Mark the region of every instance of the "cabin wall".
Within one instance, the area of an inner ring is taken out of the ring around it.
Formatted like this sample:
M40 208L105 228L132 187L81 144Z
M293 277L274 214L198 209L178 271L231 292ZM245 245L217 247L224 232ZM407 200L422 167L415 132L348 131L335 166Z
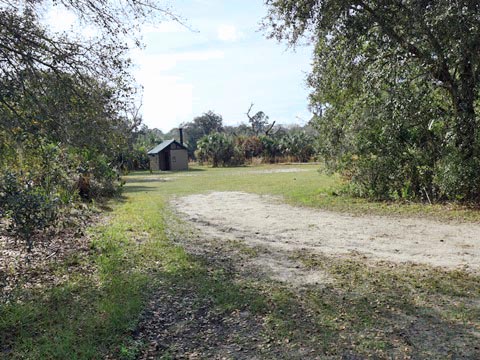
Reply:
M170 159L171 169L172 171L183 170L187 170L188 168L188 154L187 150L180 148L176 149L178 150L171 150L170 153Z
M154 154L156 155L149 155L150 164L150 168L152 171L159 170L160 170L159 158L159 154Z

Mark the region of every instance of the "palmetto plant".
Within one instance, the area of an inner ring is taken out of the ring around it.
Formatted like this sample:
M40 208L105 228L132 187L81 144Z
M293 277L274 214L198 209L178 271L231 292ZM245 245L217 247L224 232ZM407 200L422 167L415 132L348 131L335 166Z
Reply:
M199 141L197 147L197 156L200 161L204 161L211 162L213 167L217 167L220 165L229 165L231 161L235 154L235 147L234 143L233 138L225 134L221 133L215 133L202 137Z

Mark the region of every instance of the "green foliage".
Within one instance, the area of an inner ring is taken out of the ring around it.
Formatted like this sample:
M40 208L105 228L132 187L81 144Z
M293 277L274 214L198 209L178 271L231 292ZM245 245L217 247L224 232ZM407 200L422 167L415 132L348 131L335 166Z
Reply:
M247 115L250 124L253 132L255 136L259 136L262 133L266 133L264 134L268 135L268 129L269 129L271 125L269 123L269 118L263 111L259 111L252 116L251 117L250 112L253 106L253 104L251 104L251 105L246 115Z
M479 7L477 2L469 0L454 2L443 1L433 2L403 1L384 2L372 1L331 0L311 1L276 0L267 2L270 11L264 24L272 36L295 44L306 34L313 37L316 44L313 70L308 82L312 88L311 105L317 115L314 122L320 134L320 151L332 170L341 171L345 177L351 180L357 194L383 199L454 200L479 203L480 189L478 185L478 159L480 152L477 109L480 61L478 21Z
M136 93L129 71L130 61L126 56L128 48L127 34L138 45L134 30L147 19L176 17L150 0L140 2L128 0L99 5L92 2L74 1L49 2L40 1L0 1L0 142L0 176L3 182L2 197L2 214L8 217L8 225L14 234L26 240L31 248L31 238L52 223L53 215L61 213L81 196L90 199L115 195L119 187L118 170L126 166L122 155L128 151L133 134L140 122L134 103ZM45 3L54 6L63 6L72 11L85 23L96 27L99 36L86 39L71 34L51 31L41 21ZM139 150L135 148L137 159Z
M125 172L131 170L145 170L149 169L149 160L147 152L162 142L165 136L161 130L157 129L149 129L145 124L141 128L128 134L128 143L126 147L122 148L122 151L118 154L115 162L121 170Z
M446 156L439 160L438 165L438 171L435 172L434 183L437 184L440 193L446 198L461 201L470 201L477 198L477 204L479 195L478 193L480 186L480 158L474 157L465 160L456 148L450 148Z
M111 164L106 162L105 156L92 153L88 155L87 151L81 152L74 149L47 142L43 139L32 140L26 135L23 146L16 149L0 168L1 172L0 179L0 210L3 220L0 225L15 237L24 241L30 250L36 239L45 240L45 236L65 227L78 224L78 219L72 218L76 216L81 220L84 212L78 210L79 195L81 191L80 180L88 172L90 180L87 194L81 193L87 199L97 198L114 195L118 190L118 177L117 172L113 170ZM53 230L47 232L43 230Z
M243 123L237 126L223 126L222 116L211 111L197 117L193 121L180 125L184 130L184 138L190 157L199 161L199 163L210 162L216 167L220 165L225 166L242 164L246 162L257 161L275 162L280 161L293 161L304 162L309 160L315 155L316 151L314 135L316 131L310 126L298 126L284 127L280 125L275 125L275 121L269 124L269 118L262 110L251 116L250 113L253 103L246 114L249 119L249 125ZM170 138L176 137L179 129L175 128L164 136Z
M181 126L184 130L184 142L187 147L189 156L192 158L195 158L195 151L197 148L197 142L203 137L210 134L223 131L223 120L222 116L212 111L208 111L202 115L194 118L193 121L182 124ZM173 129L176 133L178 133L178 129Z
M5 225L7 230L11 235L24 241L30 251L34 241L34 236L52 224L56 217L57 204L59 199L53 197L53 194L46 192L44 187L36 185L33 180L19 175L12 172L5 172L0 179L0 217L8 220Z
M252 159L250 158L261 156L263 152L263 144L259 137L255 136L248 137L246 136L239 136L235 138L236 146L241 150L245 159Z
M225 166L237 165L242 164L255 158L264 158L265 162L287 161L306 162L310 160L316 153L315 143L314 138L303 131L294 131L292 132L280 133L274 136L269 135L253 136L235 136L222 133L215 133L200 139L196 156L200 163L207 162L211 163L215 167L220 165Z
M95 199L111 197L119 193L121 183L118 170L114 168L112 163L106 155L86 150L85 150L80 153L82 160L78 169L80 182L83 182L83 188L79 187L80 195L86 199Z
M335 60L325 53L325 48L319 45L313 74L309 78L310 84L316 89L312 96L312 102L319 104L327 104L315 118L314 123L318 130L320 151L332 171L340 171L345 177L353 182L353 188L358 195L384 199L395 199L402 198L429 201L443 197L438 185L434 181L434 175L438 168L438 161L446 152L445 144L448 137L448 126L451 114L445 108L445 94L419 78L419 69L405 64L394 53L389 63L373 62L351 65L350 55L344 49L346 38L336 41L336 55Z
M267 136L263 135L265 136L260 136L259 138L261 142L263 151L262 150L262 154L268 163L275 163L278 157L282 156L282 151L279 139L276 137Z
M92 79L88 88L74 76L65 74L53 74L45 71L25 84L23 90L10 89L10 100L16 99L13 105L0 104L0 146L3 150L0 162L0 173L17 178L17 188L10 186L4 187L4 211L9 220L8 226L12 234L25 240L30 249L33 243L32 237L40 234L43 229L51 225L55 214L62 218L73 203L79 200L79 194L86 200L112 196L118 192L119 186L118 169L121 164L117 163L118 154L127 146L127 140L133 124L118 113L124 108L119 97L111 87L97 82ZM42 82L41 88L36 86L40 78ZM10 177L6 184L12 184ZM9 201L18 197L18 201ZM7 82L3 77L0 82Z
M304 132L291 132L293 133L288 133L279 139L279 147L283 156L289 157L291 160L301 162L308 162L316 153L316 149L314 145L314 139L310 136Z
M241 149L235 146L235 143L233 137L220 133L215 133L202 137L198 142L198 149L196 153L196 156L201 163L206 162L210 162L213 167L224 166L239 165L243 163L244 159Z

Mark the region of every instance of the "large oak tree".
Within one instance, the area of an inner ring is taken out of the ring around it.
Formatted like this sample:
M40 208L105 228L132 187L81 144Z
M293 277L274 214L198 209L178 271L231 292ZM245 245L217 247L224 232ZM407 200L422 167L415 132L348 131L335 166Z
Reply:
M478 116L476 106L480 76L480 2L471 0L384 0L380 1L366 0L266 0L269 11L263 25L269 31L269 36L296 46L304 38L317 44L313 77L312 104L314 108L323 109L331 104L319 102L325 99L322 95L331 90L325 85L327 78L333 79L335 61L340 72L350 74L343 83L336 81L339 91L350 90L349 98L354 99L357 90L373 78L383 78L385 84L399 83L408 78L418 84L447 95L449 99L446 103L447 110L453 113L445 133L463 168L472 170L464 173L464 185L459 196L473 200L478 198L478 175L474 170L479 166L474 160L479 156L479 143ZM392 61L397 62L398 75L395 79L390 70ZM434 116L426 122L437 121ZM412 69L407 75L404 69ZM372 63L376 66L372 74ZM356 77L357 81L350 81Z

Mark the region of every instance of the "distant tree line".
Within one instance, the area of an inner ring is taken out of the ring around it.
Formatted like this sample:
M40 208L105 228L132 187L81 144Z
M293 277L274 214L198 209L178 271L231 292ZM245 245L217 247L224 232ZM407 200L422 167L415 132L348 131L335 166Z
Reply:
M314 128L308 127L292 126L288 127L276 125L275 121L269 123L269 118L263 111L259 111L254 114L250 114L254 104L251 105L246 113L248 124L241 124L237 126L224 126L222 117L210 111L194 119L193 122L184 124L184 128L187 133L187 145L193 158L202 163L210 163L213 167L239 165L254 161L272 163L282 161L288 161L305 162L310 160L316 153L315 145L316 141Z
M262 110L251 116L250 114L253 104L247 113L248 124L244 123L236 126L227 126L223 124L223 118L220 114L210 111L196 117L192 121L181 124L184 135L184 144L188 150L189 158L202 164L207 163L215 167L220 166L236 166L255 161L268 163L283 162L307 162L316 155L317 131L310 126L300 126L296 125L286 126L278 125L274 122L270 123L267 115ZM125 156L125 162L130 169L149 169L149 161L146 152L164 140L174 138L179 140L179 128L174 128L164 135L159 129L149 129L145 126L134 133L134 142Z

